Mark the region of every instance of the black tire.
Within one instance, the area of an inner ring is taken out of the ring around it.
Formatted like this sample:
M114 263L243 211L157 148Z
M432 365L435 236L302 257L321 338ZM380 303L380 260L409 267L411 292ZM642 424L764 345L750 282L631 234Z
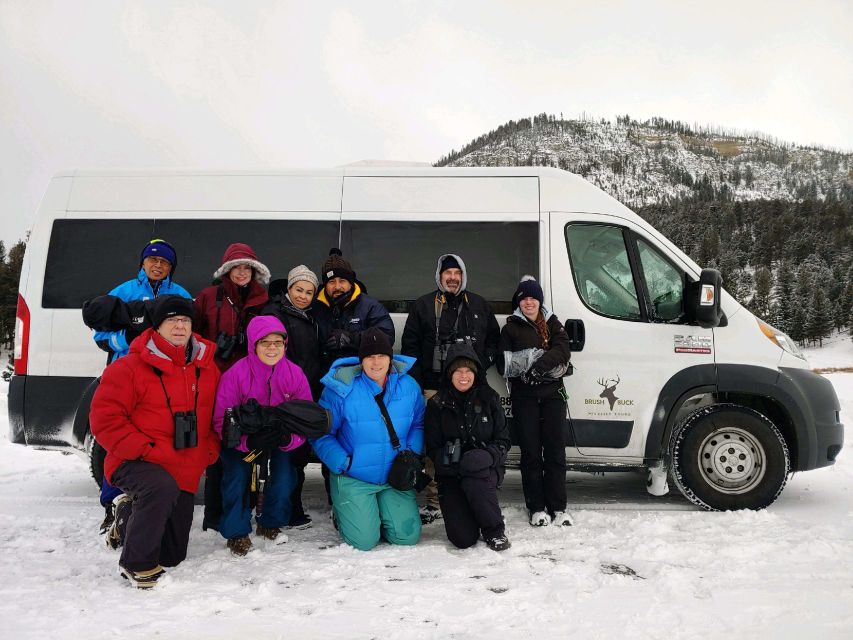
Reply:
M87 450L89 454L90 468L91 474L99 489L102 487L104 472L104 465L106 454L105 449L95 441L90 432L87 435Z
M676 486L693 503L707 510L763 509L773 503L784 488L790 469L788 446L778 428L765 416L751 409L736 404L720 404L701 408L689 415L676 429L671 442L671 473Z

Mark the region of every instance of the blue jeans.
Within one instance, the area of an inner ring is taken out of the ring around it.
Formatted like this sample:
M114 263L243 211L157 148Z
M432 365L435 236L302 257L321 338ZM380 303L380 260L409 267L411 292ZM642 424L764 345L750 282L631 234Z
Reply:
M222 449L221 456L223 468L222 491L223 509L219 531L226 540L248 536L252 529L252 515L248 490L251 477L252 464L242 461L245 453L229 449ZM297 482L296 469L292 466L290 454L275 448L270 453L270 474L266 482L262 515L258 519L258 525L267 528L282 528L289 524L291 513L291 494Z

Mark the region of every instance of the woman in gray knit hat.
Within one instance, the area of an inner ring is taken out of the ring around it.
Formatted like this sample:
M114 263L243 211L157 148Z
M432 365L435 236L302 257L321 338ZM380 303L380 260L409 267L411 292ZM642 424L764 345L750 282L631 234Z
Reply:
M286 328L288 336L286 355L287 359L301 367L308 379L314 400L318 400L322 389L320 379L324 374L316 324L310 314L310 309L319 285L318 277L306 265L298 265L289 271L287 280L281 279L271 282L269 288L270 303L263 310L264 315L275 315ZM291 461L297 470L297 484L291 496L292 507L290 527L305 528L311 525L311 518L304 510L301 498L305 477L305 467L308 461L310 448L307 443L291 452Z

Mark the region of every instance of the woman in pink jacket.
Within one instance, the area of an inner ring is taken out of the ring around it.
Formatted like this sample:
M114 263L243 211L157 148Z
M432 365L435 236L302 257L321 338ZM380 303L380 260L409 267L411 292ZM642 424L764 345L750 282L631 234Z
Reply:
M227 546L234 555L244 556L253 548L249 536L252 527L249 488L252 465L243 459L252 451L268 451L270 456L270 475L265 486L263 510L257 521L256 535L278 543L288 541L281 529L289 523L291 507L290 496L296 482L296 471L291 462L289 452L304 443L304 437L297 434L271 437L263 432L242 437L239 445L234 449L223 449L221 456L223 467L223 513L220 523L220 532L227 541ZM287 333L281 322L273 316L257 316L250 321L247 328L249 353L224 373L217 391L213 422L215 428L221 435L225 410L245 404L250 399L255 399L260 405L273 406L295 399L312 401L312 396L306 376L299 367L285 358Z

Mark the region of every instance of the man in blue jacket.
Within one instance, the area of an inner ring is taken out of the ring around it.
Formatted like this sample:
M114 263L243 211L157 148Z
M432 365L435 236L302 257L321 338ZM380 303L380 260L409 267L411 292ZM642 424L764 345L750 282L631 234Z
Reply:
M141 253L139 271L136 278L127 281L112 289L108 295L114 296L126 302L149 300L165 295L178 295L188 299L193 299L187 290L171 280L177 266L177 258L175 250L170 244L161 239L153 239L145 246ZM94 340L98 346L109 354L108 364L128 354L130 344L141 332L144 327L138 331L129 328L116 331L99 331L94 334ZM105 510L105 517L100 528L101 533L105 533L114 520L113 500L123 493L111 484L103 477L100 501Z

